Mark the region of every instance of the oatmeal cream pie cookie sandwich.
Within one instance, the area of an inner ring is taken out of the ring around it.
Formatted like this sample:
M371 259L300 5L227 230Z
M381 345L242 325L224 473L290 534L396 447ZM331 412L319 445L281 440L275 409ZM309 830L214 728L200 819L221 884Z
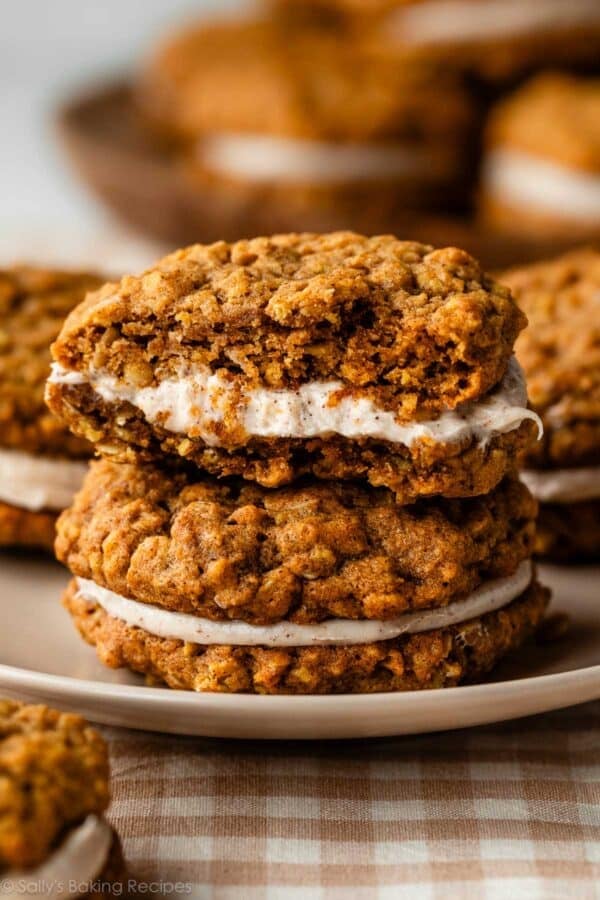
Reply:
M123 895L124 864L118 837L103 816L109 802L109 768L107 747L102 737L79 716L8 700L0 700L0 899L11 900L30 894L37 894L57 900L67 898Z
M526 321L507 288L490 279L471 256L455 248L438 249L388 236L368 238L347 232L324 235L283 235L228 244L196 245L168 256L140 277L129 277L89 295L67 321L53 348L55 362L46 395L51 409L81 437L92 441L99 452L119 461L191 463L217 476L240 476L274 488L306 474L324 479L366 479L371 485L389 487L402 504L430 495L467 496L489 492L515 464L516 454L535 440L540 420L528 409L524 377L512 354L514 340Z
M20 266L0 270L0 546L25 545L52 549L56 515L69 505L84 476L87 458L91 452L88 444L70 433L49 411L44 402L44 385L50 369L50 344L56 337L66 316L83 298L87 291L98 288L102 282L97 276Z
M523 267L504 273L502 278L528 316L530 325L517 341L517 355L526 373L532 405L544 423L544 439L528 451L522 477L541 504L536 549L540 554L562 560L600 560L600 251L589 248L573 251L554 260Z
M440 74L436 66L387 58L355 41L319 29L283 28L265 21L253 23L204 23L171 38L154 53L139 75L136 95L141 117L152 134L180 161L192 191L205 198L205 228L197 237L202 240L231 239L294 229L324 231L350 227L369 233L396 230L407 210L445 209L463 200L475 114L470 97L457 78Z
M536 504L524 485L510 475L486 496L464 499L432 499L407 506L399 505L391 491L355 482L320 482L312 479L279 489L267 489L238 480L216 480L202 473L168 473L164 467L122 464L105 459L93 462L81 492L59 521L56 551L74 576L63 600L78 629L109 667L125 666L175 688L202 691L276 693L343 693L437 688L479 679L506 653L518 647L540 622L547 604L548 592L537 583L531 561Z
M446 66L468 72L493 83L510 81L541 66L554 65L568 66L597 65L600 54L600 6L596 0L464 0L271 0L271 4L280 16L291 21L312 21L364 37L369 34L382 46L397 52L411 52L418 58L443 62Z
M571 245L581 240L600 239L600 79L584 79L556 73L547 73L538 76L492 110L488 124L481 187L481 216L483 221L496 230L538 238L559 239Z

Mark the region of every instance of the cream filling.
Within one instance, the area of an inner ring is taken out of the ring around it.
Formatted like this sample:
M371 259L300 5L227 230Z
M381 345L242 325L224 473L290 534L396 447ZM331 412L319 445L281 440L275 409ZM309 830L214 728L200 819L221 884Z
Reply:
M494 434L505 433L517 428L526 418L535 421L541 434L542 425L538 416L527 408L527 392L523 372L513 356L498 388L480 400L463 404L459 409L446 411L434 419L418 422L398 423L393 412L378 408L371 399L344 396L336 403L337 397L345 388L341 381L310 382L295 390L273 390L265 388L253 388L240 396L234 383L206 368L162 381L156 386L140 388L125 384L106 374L92 372L89 378L54 365L49 381L68 385L89 384L108 403L126 401L142 411L148 422L159 424L171 432L201 437L209 446L220 446L219 433L226 410L234 420L233 429L242 429L251 437L306 438L319 437L334 433L352 439L369 438L412 446L415 442L427 440L438 443L453 443L475 438L483 444Z
M198 145L197 153L202 165L211 171L256 182L271 182L280 180L289 182L326 184L417 176L430 176L439 169L439 161L429 153L399 143L367 144L340 143L256 134L232 133L220 133L205 136Z
M78 461L37 456L16 450L0 449L0 501L33 511L45 509L59 511L69 506L75 494L79 490L87 469L87 463Z
M464 0L431 0L422 3L407 5L391 14L386 21L385 30L414 45L456 41L462 43L471 40L516 36L538 31L546 33L574 26L585 26L600 21L600 5L597 0L485 0L475 3Z
M23 895L36 894L52 900L56 898L77 897L88 892L91 885L100 874L106 862L113 838L111 829L104 820L94 815L89 815L81 825L70 832L62 843L46 861L36 868L23 871L11 870L0 876L0 899L5 900L22 900Z
M541 502L570 503L591 499L600 498L600 466L582 467L574 469L560 469L544 471L540 470L526 470L521 473L521 478L534 496Z
M370 620L332 619L313 625L299 625L285 621L266 626L257 626L240 621L217 622L189 614L175 612L126 598L83 578L77 578L78 594L84 599L100 605L107 613L131 626L138 627L159 637L206 645L207 644L280 647L346 645L375 642L449 626L467 621L503 607L522 594L531 582L533 570L531 560L523 561L513 575L492 580L480 586L467 597L442 608L408 613L386 621Z
M490 152L484 165L483 182L486 191L500 200L517 207L530 206L571 219L592 225L600 225L600 174L586 173L521 152L503 149Z

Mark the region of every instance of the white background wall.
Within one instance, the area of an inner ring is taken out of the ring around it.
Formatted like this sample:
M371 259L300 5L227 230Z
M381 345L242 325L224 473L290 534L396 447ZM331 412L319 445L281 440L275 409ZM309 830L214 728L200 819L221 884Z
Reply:
M62 100L88 83L131 68L142 53L165 27L214 10L228 11L239 5L240 0L1 0L0 49L0 259L35 252L47 233L49 238L64 234L91 235L108 226L105 215L71 174L53 130L53 113Z

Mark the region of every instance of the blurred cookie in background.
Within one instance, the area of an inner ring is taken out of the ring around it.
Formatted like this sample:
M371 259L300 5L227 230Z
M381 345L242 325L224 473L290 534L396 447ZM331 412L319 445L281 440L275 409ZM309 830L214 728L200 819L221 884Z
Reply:
M521 334L516 343L517 356L527 376L530 402L544 423L544 438L528 451L522 478L541 504L536 549L539 554L560 560L600 560L600 251L588 248L573 251L554 260L510 270L501 277L529 318L529 326Z
M0 270L0 546L20 545L53 549L55 517L64 508L69 505L84 476L91 451L87 443L73 436L48 410L44 401L44 385L50 370L50 345L57 335L67 314L83 299L87 291L100 285L103 280L92 274L55 271L24 266Z
M409 50L428 59L437 59L493 83L509 81L542 66L554 65L599 67L600 61L600 4L595 0L466 0L364 0L274 0L274 5L280 14L306 18L309 12L323 24L340 25L364 35L369 33L391 49Z
M152 55L139 76L136 95L140 116L157 141L180 159L190 185L205 201L205 220L199 240L232 239L253 234L292 230L326 231L344 227L370 232L395 231L407 210L450 209L463 203L474 119L473 103L457 79L441 75L436 68L385 56L325 30L285 27L273 22L238 23L209 23L173 36Z
M600 80L578 78L560 73L545 73L538 76L497 106L491 113L487 129L486 150L483 164L481 194L481 215L484 222L496 229L517 234L541 236L572 241L600 238Z

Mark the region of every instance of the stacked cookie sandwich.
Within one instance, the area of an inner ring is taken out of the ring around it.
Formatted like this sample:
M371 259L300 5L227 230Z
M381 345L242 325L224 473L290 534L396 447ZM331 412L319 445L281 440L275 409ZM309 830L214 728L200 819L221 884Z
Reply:
M118 837L102 815L109 803L109 769L107 748L103 738L78 716L55 711L42 706L30 706L8 700L0 700L0 896L13 900L19 896L36 894L54 898L69 898L103 896L121 896L123 891L124 864Z
M348 232L325 235L295 234L190 248L174 253L139 277L129 277L91 294L69 318L54 347L55 362L47 393L48 404L77 434L94 442L100 454L73 505L60 519L57 553L75 575L64 600L80 631L109 666L124 665L182 689L276 693L360 692L448 686L479 677L535 628L543 615L548 593L537 584L531 562L536 503L515 475L516 459L538 436L538 417L528 409L524 378L512 355L513 342L526 322L507 289L492 281L468 254L453 248L441 250L389 237L368 238Z
M539 554L563 561L600 561L600 251L589 248L573 251L553 260L512 270L503 275L503 281L510 286L516 299L528 316L530 325L517 342L518 357L527 375L532 403L544 422L544 439L527 453L523 478L541 504L536 549Z
M87 291L99 287L103 281L91 274L54 271L23 266L0 270L0 546L21 545L53 549L57 513L69 505L85 474L90 449L87 443L75 437L50 414L44 402L44 385L50 369L50 345L57 335L67 314L83 299Z

